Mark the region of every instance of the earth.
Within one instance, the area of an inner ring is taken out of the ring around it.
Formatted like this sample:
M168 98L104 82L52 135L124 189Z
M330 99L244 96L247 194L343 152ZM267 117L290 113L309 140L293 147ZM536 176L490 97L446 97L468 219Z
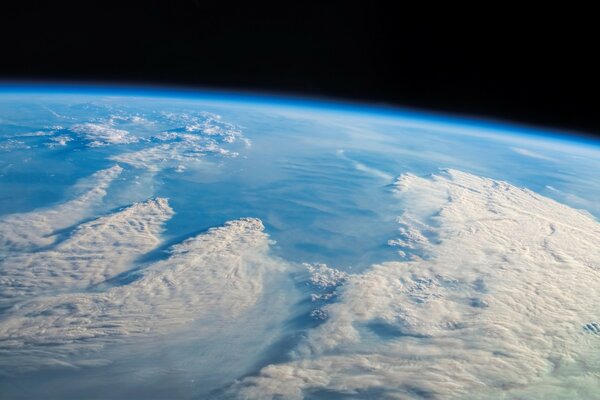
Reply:
M231 399L379 399L600 398L600 145L590 139L530 127L373 106L236 94L114 89L8 87L0 92L0 396L4 399L60 398Z

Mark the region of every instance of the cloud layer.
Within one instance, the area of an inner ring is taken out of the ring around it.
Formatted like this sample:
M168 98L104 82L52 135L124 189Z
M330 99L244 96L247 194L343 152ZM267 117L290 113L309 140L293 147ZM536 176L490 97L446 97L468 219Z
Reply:
M159 247L164 223L174 214L166 199L158 198L138 203L90 221L81 223L65 238L55 234L58 230L76 223L106 194L106 187L121 171L120 166L94 174L95 187L74 200L43 211L5 217L3 221L3 238L8 250L2 259L0 274L0 299L6 308L0 326L0 374L55 366L70 367L98 364L97 350L118 344L137 343L135 339L166 335L193 324L195 341L212 340L219 332L223 335L235 328L238 318L242 318L249 331L264 329L258 321L253 328L247 320L250 308L258 304L264 294L265 282L272 280L276 273L290 269L288 264L269 253L271 242L260 220L251 218L236 219L172 246L162 260L140 263L138 258ZM253 343L254 338L239 338L240 343ZM272 315L264 314L262 321L273 321ZM277 307L269 307L273 315ZM255 344L266 346L268 342Z
M597 347L598 336L594 328L598 324L600 299L600 224L587 214L507 183L452 170L428 178L404 175L396 183L397 194L408 206L402 222L401 242L410 251L417 245L424 249L423 254L405 262L390 262L373 266L364 273L349 276L335 303L327 306L328 320L310 332L296 350L293 361L264 367L258 375L245 378L233 387L231 393L243 398L300 398L338 392L346 397L411 398L484 398L500 394L538 396L548 393L585 397L597 393L600 386L599 376L590 376L590 365L598 365L599 359L592 349Z
M0 350L3 367L30 368L57 364L67 356L75 356L68 361L74 365L79 361L76 356L108 344L113 344L140 336L161 334L195 321L206 320L209 331L216 320L221 328L255 303L262 293L264 273L282 270L285 264L268 256L269 240L260 220L246 218L229 222L222 227L215 228L172 247L167 259L152 264L140 272L141 277L132 283L111 288L103 292L84 292L38 297L13 308L0 326ZM202 338L202 328L195 335Z
M319 264L306 264L308 288L315 308L310 315L319 321L293 349L290 360L268 365L235 383L222 395L243 398L302 398L333 394L353 398L483 398L503 395L539 397L547 393L589 398L600 389L600 378L593 373L600 360L595 352L600 332L600 225L593 217L522 188L453 170L424 178L405 173L395 182L394 192L406 211L398 219L398 235L388 242L398 248L403 261L373 265L363 273L350 274ZM3 253L0 288L3 304L7 306L0 325L0 372L32 370L53 366L72 367L98 364L99 351L109 346L135 344L141 339L193 330L195 347L207 343L223 346L216 338L243 329L258 333L281 328L282 320L264 313L275 313L281 282L274 286L271 277L290 270L290 264L270 254L271 242L260 219L239 218L171 246L162 259L142 262L140 257L158 248L164 224L174 215L166 199L150 199L86 222L86 218L102 200L110 183L122 172L119 166L97 172L87 182L92 187L75 199L49 209L4 217L0 222ZM240 334L239 343L251 343L257 351L266 347L261 337ZM240 371L262 358L251 356ZM219 349L212 362L217 362L227 348ZM78 225L67 235L60 231Z

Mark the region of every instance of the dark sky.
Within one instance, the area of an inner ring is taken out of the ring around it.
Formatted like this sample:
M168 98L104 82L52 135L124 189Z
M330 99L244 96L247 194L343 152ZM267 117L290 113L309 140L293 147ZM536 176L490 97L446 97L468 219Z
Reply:
M99 1L57 2L20 2L0 10L0 79L91 81L111 83L164 84L203 87L270 91L385 103L515 121L600 134L598 41L600 30L591 10L567 12L563 9L551 10L551 15L542 15L541 10L526 13L520 9L470 10L466 13L428 3L418 10L397 4L396 9L375 1L320 3L308 6L303 2L284 2L279 6L247 2L243 5L227 1L149 1L117 5Z

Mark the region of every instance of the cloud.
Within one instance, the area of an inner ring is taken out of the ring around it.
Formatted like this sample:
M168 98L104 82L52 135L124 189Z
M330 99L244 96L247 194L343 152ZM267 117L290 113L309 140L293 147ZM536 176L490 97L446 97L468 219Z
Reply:
M85 219L104 197L108 186L122 171L117 166L96 173L80 186L88 186L88 191L73 200L44 210L4 217L1 231L8 247L2 258L0 273L0 295L4 310L0 324L0 375L52 368L71 368L104 365L116 359L100 349L117 349L124 351L140 345L141 341L164 340L184 348L191 343L177 341L183 336L193 335L193 349L211 355L202 362L213 374L217 371L229 381L253 368L257 355L280 338L281 330L271 328L281 325L295 299L286 276L293 266L270 254L271 242L260 219L240 218L178 243L157 257L154 253L160 243L164 224L174 214L166 199L156 198L118 210L90 221ZM234 368L220 366L223 357L237 361ZM78 223L67 236L64 229ZM170 342L170 334L178 335L178 340Z
M239 318L246 319L249 311L263 296L264 282L272 277L274 272L289 268L288 264L269 254L270 241L260 220L242 217L172 246L166 259L154 262L137 271L138 279L124 285L108 287L103 291L76 291L79 279L66 282L70 293L38 296L15 306L6 313L0 326L0 365L3 369L24 370L55 366L71 366L86 365L97 356L90 355L107 344L128 343L138 338L165 334L194 323L194 337L210 340L226 335L229 329L239 329L235 323ZM148 237L140 232L140 227L160 218L161 213L142 212L139 219L123 218L117 214L107 217L126 222L138 228L123 230L115 226L96 226L100 232L114 229L115 240L120 237L122 244L136 250L148 244ZM110 268L115 259L107 253L112 251L119 253L120 245L112 241L94 242L93 248L104 253L92 270L104 271ZM57 250L44 255L55 263L63 258ZM262 312L254 319L263 321L273 317ZM78 265L69 256L66 260L77 270ZM269 310L273 313L278 306L271 304ZM254 331L248 322L248 332ZM63 282L63 277L57 277L56 281ZM92 256L88 253L82 257Z
M538 159L552 161L553 159L551 158L536 152L523 148L515 147L511 147L511 150L518 154L528 157Z
M325 264L318 263L316 264L304 264L310 275L310 283L317 288L324 289L333 288L338 286L346 280L348 276L348 274L342 271L329 267Z
M116 128L108 123L85 123L74 125L69 129L77 134L87 142L89 147L100 147L117 144L125 144L134 143L139 140L137 137L130 135L128 131Z
M56 131L62 129L62 127L58 126L57 125L56 130L42 130L36 131L17 134L13 135L13 137L40 137L51 136L55 135Z
M51 249L32 253L20 253L9 256L2 260L3 267L0 271L0 290L4 298L10 297L39 295L42 293L68 291L75 289L83 289L102 282L120 273L131 269L134 259L156 247L160 242L159 236L163 225L174 213L165 199L158 198L141 203L135 204L125 209L80 225L68 238Z
M50 138L49 142L46 143L47 146L51 148L62 146L66 146L68 142L72 141L73 139L69 136L65 135L61 135L59 136L55 136Z
M168 130L152 136L151 140L155 145L136 151L120 154L110 158L116 161L129 164L134 167L147 169L154 172L167 168L174 168L179 172L183 172L188 164L201 164L205 155L216 155L228 157L237 157L238 152L226 148L240 140L247 146L251 143L243 137L241 129L235 125L222 121L219 115L203 112L197 115L184 113L162 113L162 117L173 127Z
M355 169L386 181L392 181L394 177L387 173L378 169L371 167L359 162L352 159L347 156L346 155L344 150L338 150L337 154L340 158L351 162Z
M1 142L0 143L0 151L5 152L23 149L28 149L31 147L22 141L13 139L8 139L8 140Z
M597 392L600 385L597 375L590 377L590 369L596 362L597 335L588 327L597 325L600 298L600 225L593 217L530 191L503 182L479 177L454 170L446 170L427 179L403 174L396 183L397 196L405 202L408 216L421 222L411 224L411 229L435 229L437 239L426 241L428 257L374 265L364 273L351 275L338 291L337 301L327 306L327 320L309 332L306 339L295 350L293 360L264 367L258 374L241 380L231 388L230 394L244 398L299 398L335 393L350 397L405 398L486 398L527 393L529 397L539 397L546 393L558 393L562 388L573 397Z
M169 131L174 132L186 132L208 137L212 137L221 142L228 143L232 143L243 137L242 132L240 127L231 123L223 121L220 115L208 112L201 112L197 114L183 113L175 113L163 112L162 115L169 123L176 126Z
M311 311L311 317L317 320L324 320L328 318L327 310L325 305L329 303L337 297L337 290L348 278L348 274L344 272L320 263L314 264L308 264L304 264L309 274L308 283L311 289L311 299L313 303L318 306Z
M213 143L205 144L200 144L194 141L186 140L182 142L171 143L154 146L137 151L125 153L110 157L112 160L130 165L136 168L148 169L149 171L156 172L166 168L173 168L185 170L185 165L202 163L205 156L211 154L237 157L237 153L224 149Z
M117 165L107 169L99 171L91 176L88 183L83 186L92 186L81 195L72 200L55 207L26 213L13 214L0 218L0 254L8 250L46 246L52 244L56 239L55 233L59 230L71 226L89 215L105 196L108 185L122 173L122 168Z

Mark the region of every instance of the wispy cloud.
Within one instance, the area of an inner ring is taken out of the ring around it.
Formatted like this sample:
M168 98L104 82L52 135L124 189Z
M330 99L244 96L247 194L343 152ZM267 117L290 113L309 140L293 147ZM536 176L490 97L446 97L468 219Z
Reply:
M72 365L85 364L85 357L80 357L109 343L114 344L142 336L163 334L195 321L218 321L217 325L208 322L195 330L195 337L221 332L258 301L262 294L265 275L287 268L287 264L269 255L270 241L258 219L245 218L226 223L223 227L215 228L172 247L167 259L153 263L140 272L141 278L127 285L113 287L103 292L86 292L38 297L13 308L4 318L0 326L0 365L5 368L28 369L53 365L58 358ZM138 241L139 236L123 234L123 240ZM102 249L108 251L114 249L110 243Z
M534 151L519 147L511 147L512 151L523 156L542 160L552 161L553 159L540 153Z

